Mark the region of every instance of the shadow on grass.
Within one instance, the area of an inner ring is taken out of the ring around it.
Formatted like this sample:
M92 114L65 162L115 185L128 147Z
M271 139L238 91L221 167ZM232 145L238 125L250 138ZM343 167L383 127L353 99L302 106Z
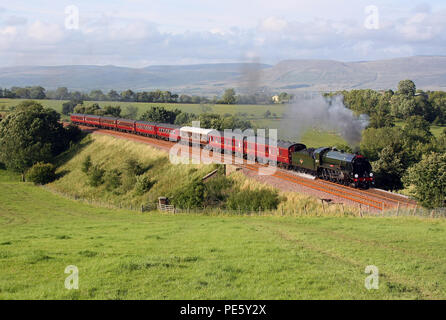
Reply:
M60 167L61 166L72 159L73 158L85 148L90 144L93 142L89 134L85 134L85 136L78 142L71 145L70 148L57 156L55 158L54 162L53 162L56 167ZM63 173L58 173L61 174L66 174L67 172Z

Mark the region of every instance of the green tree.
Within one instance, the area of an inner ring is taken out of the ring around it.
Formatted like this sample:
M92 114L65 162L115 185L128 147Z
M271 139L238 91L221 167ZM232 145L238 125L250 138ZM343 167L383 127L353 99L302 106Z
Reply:
M60 100L65 100L70 98L70 95L67 88L65 87L60 87L56 89L54 96L55 99Z
M384 102L385 103L379 103L376 107L373 113L372 114L371 113L369 126L375 128L389 127L393 127L394 125L394 119L392 115L391 114L390 106L389 104Z
M102 101L106 100L106 96L104 94L101 90L92 90L89 95L90 100L97 101Z
M403 179L405 185L411 189L414 197L424 206L429 208L442 207L445 205L446 195L446 153L432 153L423 157L423 158L420 162L409 168L407 174Z
M137 119L138 109L137 107L133 106L126 106L125 112L123 116L124 118L131 119Z
M446 128L444 128L443 131L439 137L438 136L437 143L437 148L438 152L441 152L446 153Z
M363 131L362 138L360 145L361 152L372 161L375 161L379 159L379 154L385 147L394 143L398 143L402 144L402 130L396 127L385 127L381 128L368 128Z
M22 178L25 171L37 162L51 162L53 157L66 149L69 145L70 141L67 132L59 121L61 116L55 111L49 108L45 108L40 104L34 101L24 101L0 123L0 162L4 163L8 169L22 173Z
M121 113L121 107L119 106L107 106L103 108L104 112L104 115L115 117L120 117Z
M127 102L131 101L135 101L136 97L136 95L133 91L129 89L130 90L128 90L121 92L121 100L123 101L127 101Z
M43 87L39 86L34 86L29 89L29 94L31 99L45 99L46 95L45 94L45 90Z
M416 91L416 87L415 83L411 80L403 80L399 82L398 87L398 93L405 96L412 97L415 95Z
M146 121L150 121L164 123L168 123L172 124L175 123L176 115L177 117L178 112L167 110L163 107L157 107L155 106L144 112L140 119L141 120Z
M183 112L176 116L175 123L177 125L191 125L191 122L196 119L197 119L197 117L196 115L192 113Z
M121 97L118 92L114 90L110 90L107 94L107 99L110 101L119 101Z
M379 160L373 163L373 170L375 174L376 184L380 187L389 190L396 190L401 189L402 185L401 179L406 169L404 164L400 158L401 154L401 150L398 150L398 146L393 144L383 148L379 154Z
M235 104L236 100L236 95L235 90L231 88L232 89L226 89L222 97L222 100L221 100L223 104Z
M62 114L67 115L74 112L75 107L79 104L83 104L83 101L77 101L71 100L62 104Z

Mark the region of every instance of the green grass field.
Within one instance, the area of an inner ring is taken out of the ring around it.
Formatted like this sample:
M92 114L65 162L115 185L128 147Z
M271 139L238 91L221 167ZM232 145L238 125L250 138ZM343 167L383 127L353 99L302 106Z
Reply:
M95 207L60 197L32 184L16 182L20 177L0 171L0 299L323 299L446 299L446 221L414 218L376 218L284 217L173 215L154 213L139 213ZM377 265L380 273L378 290L366 290L364 268L369 265ZM70 264L79 268L79 290L68 290L64 288L65 269Z

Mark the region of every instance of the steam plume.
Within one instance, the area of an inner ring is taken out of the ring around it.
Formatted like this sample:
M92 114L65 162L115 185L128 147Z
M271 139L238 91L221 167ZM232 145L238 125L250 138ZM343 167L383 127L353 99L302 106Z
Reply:
M291 134L300 138L306 131L313 128L328 131L333 131L341 135L347 142L350 146L354 147L358 145L361 139L361 133L368 124L368 115L355 116L354 113L343 104L342 96L335 96L331 98L326 98L319 94L295 98L293 102L286 106L283 114L282 129L288 132L285 134Z

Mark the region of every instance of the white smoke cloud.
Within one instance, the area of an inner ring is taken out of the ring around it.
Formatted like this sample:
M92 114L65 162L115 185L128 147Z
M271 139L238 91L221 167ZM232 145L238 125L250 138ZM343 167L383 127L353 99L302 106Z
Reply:
M361 139L361 134L368 124L368 117L365 115L357 116L349 109L345 107L342 96L337 96L330 98L326 98L319 94L313 96L296 98L294 102L287 106L283 116L281 127L293 136L301 137L310 129L317 129L336 133L346 140L349 145L353 147L358 145Z

